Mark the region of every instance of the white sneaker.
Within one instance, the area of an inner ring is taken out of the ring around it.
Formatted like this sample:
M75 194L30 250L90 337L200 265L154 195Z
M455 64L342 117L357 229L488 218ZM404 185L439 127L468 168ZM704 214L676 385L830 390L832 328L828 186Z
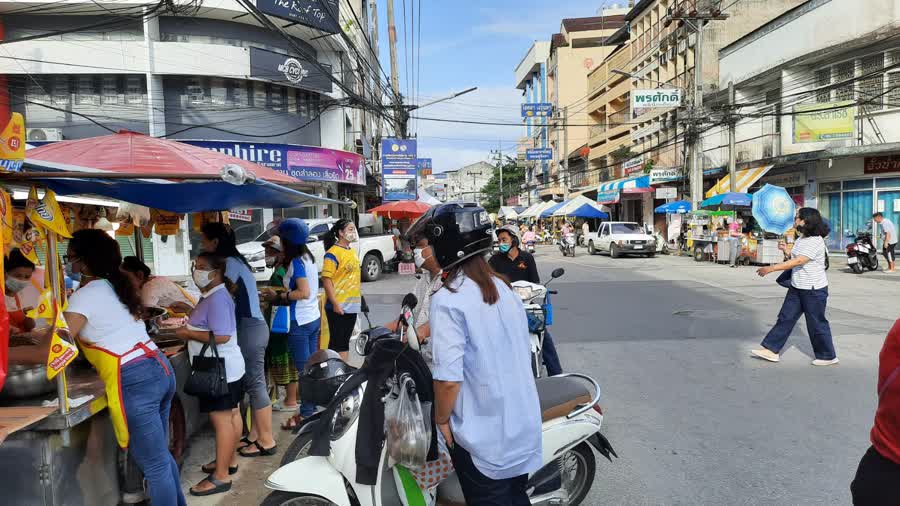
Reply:
M760 349L752 350L751 355L758 358L772 362L776 362L776 363L780 361L780 356L777 354L765 348Z
M838 358L834 358L834 359L829 360L815 359L810 363L814 366L825 366L834 365L840 362Z

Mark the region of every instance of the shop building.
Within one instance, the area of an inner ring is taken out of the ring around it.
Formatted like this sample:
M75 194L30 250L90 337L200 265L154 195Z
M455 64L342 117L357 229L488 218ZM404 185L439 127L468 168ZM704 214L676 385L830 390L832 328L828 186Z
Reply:
M539 198L538 186L549 178L549 161L526 161L526 151L530 149L546 149L549 145L549 137L548 118L544 116L523 117L527 135L519 139L517 146L517 153L519 160L527 166L526 179L525 198L536 202ZM548 103L547 68L547 60L549 56L550 41L535 41L515 70L516 88L522 90L522 104Z
M879 210L895 222L900 219L900 51L895 40L900 34L900 6L889 0L876 0L860 3L849 0L813 0L791 10L719 51L720 88L726 88L730 80L734 85L743 118L735 127L738 191L753 191L768 182L787 188L798 204L818 208L833 229L827 243L832 250L843 250L859 228L865 228L873 213ZM727 129L715 128L704 135L704 162L707 169L727 165ZM722 92L706 96L712 108L725 102ZM711 191L726 190L730 184L726 176ZM787 42L799 38L805 41L802 47Z
M7 57L0 59L0 95L7 94L9 106L0 105L0 117L14 110L25 115L28 141L37 143L108 135L110 131L127 130L183 141L243 158L289 173L302 181L296 189L329 198L355 200L365 209L367 177L372 177L362 156L365 131L375 131L359 111L342 106L345 94L334 80L358 94L368 93L359 78L357 56L341 36L321 37L324 32L296 23L280 22L302 51L298 53L284 37L256 24L238 2L226 1L204 6L192 16L161 15L132 19L95 15L107 9L123 9L123 4L74 0L58 15L52 5L40 11L17 0L0 3L0 32L5 41L39 36L30 40L5 43ZM240 241L258 236L275 216L324 217L346 212L340 205L280 210L262 209L240 210L232 215ZM164 242L154 235L153 249L158 274L187 273L190 237ZM367 20L367 1L340 0L338 18ZM357 47L366 47L365 28L354 22L346 33ZM92 15L77 15L79 2Z

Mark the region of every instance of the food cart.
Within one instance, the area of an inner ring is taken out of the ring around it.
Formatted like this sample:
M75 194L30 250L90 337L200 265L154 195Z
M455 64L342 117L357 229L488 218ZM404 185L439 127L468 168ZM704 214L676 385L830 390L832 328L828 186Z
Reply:
M729 260L728 235L723 223L724 218L734 219L735 211L714 211L700 210L687 213L683 216L688 225L687 245L696 262L707 261L721 262Z
M0 445L0 472L4 478L4 503L20 505L95 505L142 501L141 482L127 463L127 453L119 449L106 408L104 385L92 368L77 359L57 375L53 383L29 382L40 385L37 390L0 399L0 428L9 435ZM75 157L66 162L53 161L51 156L25 161L25 172L0 174L0 184L7 188L36 186L52 190L61 195L99 196L175 213L203 212L263 205L282 208L341 202L310 195L283 185L297 181L269 169L238 159L177 143L128 133L105 137L129 136L128 144L160 143L157 149L145 149L137 155L149 156L153 161L143 166L133 165L142 158L125 151L132 165L114 165L115 156L102 149L93 153L106 158L90 164ZM183 386L191 370L183 343L170 339L165 331L153 337L175 368L178 393L173 401L169 424L170 450L180 459L189 434L205 420L199 416L194 397L183 394ZM61 265L57 256L49 253L46 263L55 300L60 300ZM47 251L56 252L57 236L52 232L47 234ZM167 150L179 156L166 158Z

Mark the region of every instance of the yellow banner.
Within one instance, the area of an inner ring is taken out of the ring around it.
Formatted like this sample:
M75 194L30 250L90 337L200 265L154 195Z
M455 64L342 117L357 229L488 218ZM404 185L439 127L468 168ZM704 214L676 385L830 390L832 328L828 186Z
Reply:
M43 245L45 235L42 228L38 227L33 227L25 231L21 241L18 246L22 254L30 261L36 265L40 265L40 261L37 255L37 248Z
M51 380L78 356L78 350L76 346L64 340L54 331L52 337L47 364L47 379Z
M161 236L166 236L175 235L179 232L180 215L171 212L159 210L153 210L155 227L156 233Z
M854 134L856 109L854 100L848 101L813 104L794 105L793 143L825 142L837 140L852 139Z
M6 126L0 134L0 171L7 171L16 172L21 170L25 157L25 122L23 116L19 113L14 112Z
M3 190L0 190L0 220L2 220L2 241L4 248L4 253L8 252L14 243L14 226L13 209L10 194Z
M54 232L63 237L70 238L72 237L67 224L63 212L55 198L55 194L51 189L46 189L44 197L39 202L35 187L31 187L28 199L26 203L26 209L28 213L28 217L33 224L42 226Z

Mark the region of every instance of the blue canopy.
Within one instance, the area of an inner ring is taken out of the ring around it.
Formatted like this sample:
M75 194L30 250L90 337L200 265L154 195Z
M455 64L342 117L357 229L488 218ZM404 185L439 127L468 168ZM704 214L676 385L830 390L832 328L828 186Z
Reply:
M564 201L550 207L546 209L540 214L540 218L546 218L551 217L554 212L566 204L569 201Z
M726 206L731 206L750 207L752 203L752 196L747 193L728 192L711 197L701 202L700 207Z
M566 214L570 217L581 218L591 218L608 219L609 217L608 213L601 211L597 209L593 206L589 204L584 204L572 212Z
M692 204L687 201L674 201L657 207L655 210L656 213L665 214L680 214L690 212L692 208Z

